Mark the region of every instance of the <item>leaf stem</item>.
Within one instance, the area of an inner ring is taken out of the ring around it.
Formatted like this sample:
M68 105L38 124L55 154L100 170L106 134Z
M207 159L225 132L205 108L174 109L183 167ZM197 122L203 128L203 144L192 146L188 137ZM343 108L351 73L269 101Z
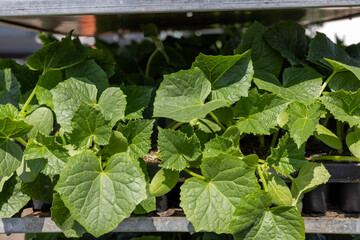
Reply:
M175 130L181 125L184 124L182 122L178 122L174 121L175 122L172 122L169 126L170 129Z
M35 95L37 87L37 84L29 96L27 100L23 106L19 114L18 113L18 117L25 117L26 115L26 109L32 100Z
M258 167L257 165L257 170L262 182L263 186L265 192L268 192L268 189L266 181L264 177L263 172L260 165Z
M201 180L205 181L205 177L201 175L195 173L186 168L183 170L192 176Z
M273 134L272 139L270 146L270 148L274 148L277 140L278 138L279 133L280 129L279 129Z
M310 161L314 161L325 160L341 162L360 162L360 158L359 158L352 156L318 156L310 159Z
M15 139L19 142L24 146L27 147L27 142L20 137L16 138Z
M147 63L145 76L148 77L149 77L149 75L151 63L156 54L161 50L157 49L152 53L152 54L149 59Z
M326 87L337 72L336 70L332 72L332 73L323 84L322 87L321 91L320 92L319 96L321 96Z
M267 162L266 161L262 159L259 159L258 162L263 163Z
M216 116L214 113L211 112L209 113L211 116L221 128L223 131L226 131L226 128L224 126Z
M336 131L338 139L342 142L344 131L344 123L340 122L341 121L336 121ZM343 148L342 150L342 146L339 150L338 148L338 153L341 154L342 154Z
M260 147L265 147L265 139L263 135L260 135L259 138L260 143Z

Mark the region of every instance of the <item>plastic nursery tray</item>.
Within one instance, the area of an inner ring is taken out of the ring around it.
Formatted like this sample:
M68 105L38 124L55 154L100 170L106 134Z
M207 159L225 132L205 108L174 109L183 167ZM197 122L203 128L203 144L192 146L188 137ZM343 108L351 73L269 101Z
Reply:
M336 208L346 213L360 213L360 163L330 163L324 165L331 175L331 177L328 183L320 186L310 192L305 194L303 200L303 212L309 214L325 214L330 209Z

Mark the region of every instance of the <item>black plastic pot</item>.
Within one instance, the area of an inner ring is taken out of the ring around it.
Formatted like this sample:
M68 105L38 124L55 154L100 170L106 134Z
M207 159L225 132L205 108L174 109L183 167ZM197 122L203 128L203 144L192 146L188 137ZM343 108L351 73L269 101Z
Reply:
M325 214L328 208L329 192L330 186L329 184L325 184L319 186L310 192L305 194L302 203L303 201L303 212L309 214Z
M51 205L52 204L48 204L43 202L39 200L33 199L32 197L33 210L34 212L39 211L46 212L50 211Z

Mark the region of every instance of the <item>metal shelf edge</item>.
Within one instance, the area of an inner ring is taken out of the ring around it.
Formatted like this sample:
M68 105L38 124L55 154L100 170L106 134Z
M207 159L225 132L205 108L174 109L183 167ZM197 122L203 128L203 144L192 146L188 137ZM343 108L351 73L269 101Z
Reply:
M195 232L195 231L191 223L184 217L132 217L126 219L117 226L112 232ZM338 218L316 217L304 217L306 233L344 234L360 234L360 218ZM0 233L56 233L61 231L49 217L44 218L4 218L0 219Z

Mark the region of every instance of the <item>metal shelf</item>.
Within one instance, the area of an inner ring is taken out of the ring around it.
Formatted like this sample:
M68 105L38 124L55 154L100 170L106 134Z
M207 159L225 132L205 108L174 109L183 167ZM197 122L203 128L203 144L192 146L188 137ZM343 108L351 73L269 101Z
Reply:
M112 232L194 232L194 229L191 223L184 217L133 217L126 219L115 228ZM360 218L341 218L319 217L305 217L305 225L306 233L340 234L360 234ZM61 231L49 217L44 218L4 218L0 220L0 233L56 233Z

